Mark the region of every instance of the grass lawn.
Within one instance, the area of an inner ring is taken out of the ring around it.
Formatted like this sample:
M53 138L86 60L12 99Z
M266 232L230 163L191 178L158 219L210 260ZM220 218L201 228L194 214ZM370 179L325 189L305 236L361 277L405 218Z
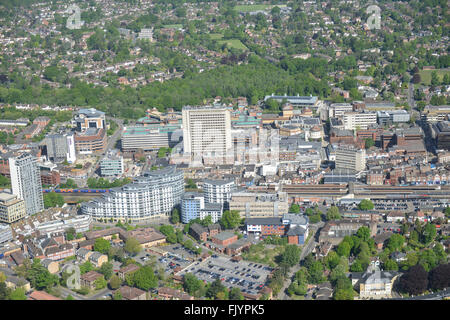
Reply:
M438 78L441 82L445 73L450 74L450 69L437 69L435 70L420 70L419 72L421 79L421 84L428 85L430 85L431 81L431 75L433 71L436 71L438 76Z
M267 9L271 9L276 6L280 7L278 8L286 7L286 5L270 5L260 4L256 4L254 5L238 5L234 7L234 11L235 10L239 12L249 12L263 10Z
M248 48L238 39L232 39L228 40L222 40L218 42L221 44L226 43L228 47L233 48L234 48L242 50L248 50Z
M211 39L214 40L218 40L223 38L223 34L217 33L213 33L209 34Z
M181 24L173 24L171 25L164 25L164 28L173 29L182 29L183 25Z
M269 245L274 249L267 248L263 243L259 243L250 247L248 252L242 252L242 256L245 260L254 261L252 262L267 264L272 267L276 267L275 257L281 254L285 250L285 246L277 246Z

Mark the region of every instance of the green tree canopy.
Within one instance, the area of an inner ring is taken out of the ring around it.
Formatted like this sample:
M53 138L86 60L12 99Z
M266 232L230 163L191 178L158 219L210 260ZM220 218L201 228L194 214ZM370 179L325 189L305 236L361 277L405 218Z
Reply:
M331 206L329 210L328 208L326 215L326 218L328 221L333 220L337 220L341 219L341 214L340 216L339 208L335 206Z
M138 240L135 238L131 237L126 240L126 242L124 248L125 251L132 255L135 255L139 253L142 249L142 247Z
M367 210L372 210L374 209L374 205L373 202L368 199L364 199L359 203L358 207L360 210L369 211Z
M240 211L232 210L226 210L223 214L220 223L224 229L233 229L239 226L241 219L239 212Z
M110 242L108 240L101 238L97 238L94 243L94 250L104 254L107 254L111 246Z

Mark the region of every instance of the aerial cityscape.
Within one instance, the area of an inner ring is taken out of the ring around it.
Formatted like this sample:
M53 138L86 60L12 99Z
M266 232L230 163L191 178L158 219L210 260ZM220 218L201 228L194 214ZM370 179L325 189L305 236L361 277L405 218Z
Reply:
M220 309L195 310L195 301L216 300L448 300L450 296L450 6L447 0L375 1L335 0L211 1L207 0L3 0L0 5L0 300L189 300L185 314L207 314L214 318ZM261 314L265 309L242 309L230 305L229 314Z

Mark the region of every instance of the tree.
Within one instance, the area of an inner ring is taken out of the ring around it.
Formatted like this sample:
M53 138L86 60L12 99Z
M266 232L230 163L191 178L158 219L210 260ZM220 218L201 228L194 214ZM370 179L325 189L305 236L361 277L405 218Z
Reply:
M339 255L334 251L330 251L327 256L326 255L325 261L327 265L330 270L334 269L339 263L340 259Z
M6 277L4 273L2 272L0 272L0 283L2 283L6 281Z
M369 211L367 210L372 210L374 209L374 205L373 202L367 199L363 199L359 204L358 207L360 210Z
M410 294L411 295L417 295L423 293L427 289L428 283L428 274L423 267L419 263L418 265L413 266L406 272L402 275L398 281L397 287L398 291Z
M399 234L392 234L388 241L387 247L389 248L390 252L394 252L399 250L402 248L405 241L405 237Z
M113 264L109 262L104 262L99 269L99 273L103 274L106 280L108 280L112 277L113 273Z
M132 255L135 255L139 253L142 249L142 247L138 240L132 237L131 237L126 240L126 242L124 248L125 251Z
M450 264L446 263L448 264L441 264L436 267L430 271L429 276L429 287L434 290L441 290L446 288L450 286Z
M109 241L102 238L99 238L95 240L94 245L94 250L104 254L107 254L111 246L111 245Z
M232 287L229 294L229 300L244 300L244 298L242 294L240 289L237 287Z
M308 273L309 277L308 279L310 283L317 284L322 282L324 277L323 274L323 266L321 262L317 260L315 261L314 261L308 269Z
M363 272L364 270L362 265L360 261L359 260L355 260L352 264L350 268L351 271L354 272Z
M415 73L413 76L412 81L415 84L417 84L421 82L421 77L419 73Z
M290 213L296 213L296 214L300 213L300 206L297 204L292 204L289 210Z
M375 141L371 138L367 138L363 140L365 140L365 149L368 149L375 145Z
M30 270L29 270L27 278L30 282L33 287L39 290L49 289L58 283L58 276L52 274L41 264L39 259L34 259L33 263Z
M191 295L198 296L199 289L200 290L201 290L203 286L203 282L199 279L196 278L193 274L189 273L188 273L184 275L183 280L183 289Z
M107 286L107 282L103 276L101 277L100 277L94 281L95 288L98 290L105 288Z
M94 268L94 267L90 261L86 261L86 262L80 265L80 273L83 274L87 273L88 272L93 270Z
M282 255L281 256L281 263L286 265L290 267L292 267L299 263L301 250L298 246L293 244L294 245L287 245Z
M433 224L429 223L427 224L426 224L423 230L421 237L421 242L427 245L428 244L432 242L436 236L436 226Z
M398 271L398 266L396 262L395 261L391 259L387 259L385 263L384 264L384 270L389 271Z
M232 210L226 210L223 214L220 223L224 229L233 229L240 225L241 219L239 212L240 211Z
M0 300L7 300L9 297L11 293L11 289L6 286L6 283L2 282L0 282Z
M69 294L66 298L65 300L75 300L72 295Z
M175 208L172 210L171 221L174 224L176 224L180 222L180 214L177 208Z
M175 233L175 229L170 225L164 225L160 227L160 232L164 234L166 236L166 240L170 243L177 243L177 238Z
M114 290L118 289L121 285L122 282L120 278L116 275L112 275L109 282L109 287L113 290Z
M130 283L140 289L147 291L151 289L156 287L158 283L158 280L151 266L147 265L138 270L132 274Z
M342 241L339 245L337 249L337 253L341 256L348 257L350 256L350 252L351 248L348 242L344 241Z
M336 284L334 294L334 300L353 300L354 298L354 294L352 284L350 279L345 277L341 278L339 278L336 282Z
M367 242L370 238L370 229L368 227L364 226L358 229L356 235L363 241Z
M226 289L224 285L222 284L220 279L216 279L216 280L212 282L210 286L206 292L206 297L211 298L217 298L217 295L221 292L222 292Z
M341 214L340 216L339 208L335 206L333 206L328 209L326 214L326 218L328 221L333 220L337 220L341 219Z
M26 300L27 298L25 294L25 290L24 289L19 287L20 288L17 288L13 291L11 293L9 297L12 300Z
M114 293L113 300L122 300L123 298L121 293L120 290L118 290Z

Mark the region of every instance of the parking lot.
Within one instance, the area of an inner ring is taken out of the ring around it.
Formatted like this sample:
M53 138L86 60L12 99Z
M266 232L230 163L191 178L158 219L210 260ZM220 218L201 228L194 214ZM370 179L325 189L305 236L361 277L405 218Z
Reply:
M190 264L196 259L196 255L191 252L180 245L168 245L157 248L167 253L163 257L154 253L143 251L133 257L135 261L143 265L147 264L153 260L156 261L156 268L163 268L166 273L172 273L175 268L179 267L184 268Z
M256 295L265 285L268 276L272 271L273 269L265 265L246 261L233 261L229 258L215 255L202 262L197 262L176 274L182 276L187 273L191 273L201 280L208 282L212 282L217 279L220 279L227 288L237 287L243 292Z

